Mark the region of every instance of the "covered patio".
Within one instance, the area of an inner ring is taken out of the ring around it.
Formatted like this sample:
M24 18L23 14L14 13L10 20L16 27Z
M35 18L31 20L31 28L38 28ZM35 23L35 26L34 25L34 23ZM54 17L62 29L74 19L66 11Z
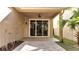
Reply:
M14 51L65 51L65 49L61 47L56 43L58 40L54 38L41 38L37 40L38 39L34 39L30 38L26 41L25 41L20 45L13 50Z
M24 50L29 51L33 51L31 50L37 51L41 50L42 51L63 51L65 50L58 45L56 43L54 40L54 34L53 21L54 17L58 15L59 13L61 17L62 13L62 10L66 9L62 7L58 8L59 7L49 7L51 8L45 7L39 7L41 8L36 7L32 8L33 7L28 8L30 7L10 7L11 11L5 18L1 23L1 27L0 25L1 30L0 32L4 34L0 34L1 36L0 40L1 39L2 40L1 45L0 47L5 48L6 51L10 48L12 47L11 51L14 47L14 45L17 46L15 45L19 43L15 43L20 40L20 41L24 41L21 45L14 49L14 51L20 51ZM11 44L9 48L8 49L9 43Z

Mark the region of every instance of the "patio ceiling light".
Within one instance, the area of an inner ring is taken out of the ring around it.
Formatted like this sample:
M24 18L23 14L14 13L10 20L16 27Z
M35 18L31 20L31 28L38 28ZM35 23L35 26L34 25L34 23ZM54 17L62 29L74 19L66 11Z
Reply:
M39 19L41 16L39 13L38 15Z

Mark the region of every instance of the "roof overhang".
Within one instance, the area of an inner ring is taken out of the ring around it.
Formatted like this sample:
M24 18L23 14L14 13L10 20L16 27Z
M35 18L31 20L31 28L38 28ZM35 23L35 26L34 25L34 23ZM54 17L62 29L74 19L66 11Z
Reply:
M49 12L47 13L51 12L49 13L53 12L51 13L55 12L58 12L62 10L63 9L65 9L63 7L59 8L61 7L13 7L19 12L38 12L36 13L40 12L44 13L45 12Z
M66 8L62 7L13 7L16 11L25 15L26 16L31 17L29 18L37 17L38 14L40 14L44 17L42 18L53 18L54 17L64 9Z

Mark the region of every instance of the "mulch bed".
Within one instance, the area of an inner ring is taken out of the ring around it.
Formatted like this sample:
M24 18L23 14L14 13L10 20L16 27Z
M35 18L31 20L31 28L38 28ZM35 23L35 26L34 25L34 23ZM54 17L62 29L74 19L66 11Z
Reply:
M7 44L7 45L0 48L0 51L11 51L21 44L22 43L25 41L13 41L15 42L11 42Z

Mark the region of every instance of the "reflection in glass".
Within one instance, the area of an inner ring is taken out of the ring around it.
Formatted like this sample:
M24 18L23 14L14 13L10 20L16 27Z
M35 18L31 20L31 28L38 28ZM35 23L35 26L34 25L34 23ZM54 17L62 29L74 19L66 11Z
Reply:
M43 28L43 36L48 36L48 22L47 21L43 21L42 28L43 26L42 30Z
M37 36L42 36L42 21L37 21Z
M30 22L30 26L31 24L30 28L30 32L31 36L35 36L35 21L34 20Z

